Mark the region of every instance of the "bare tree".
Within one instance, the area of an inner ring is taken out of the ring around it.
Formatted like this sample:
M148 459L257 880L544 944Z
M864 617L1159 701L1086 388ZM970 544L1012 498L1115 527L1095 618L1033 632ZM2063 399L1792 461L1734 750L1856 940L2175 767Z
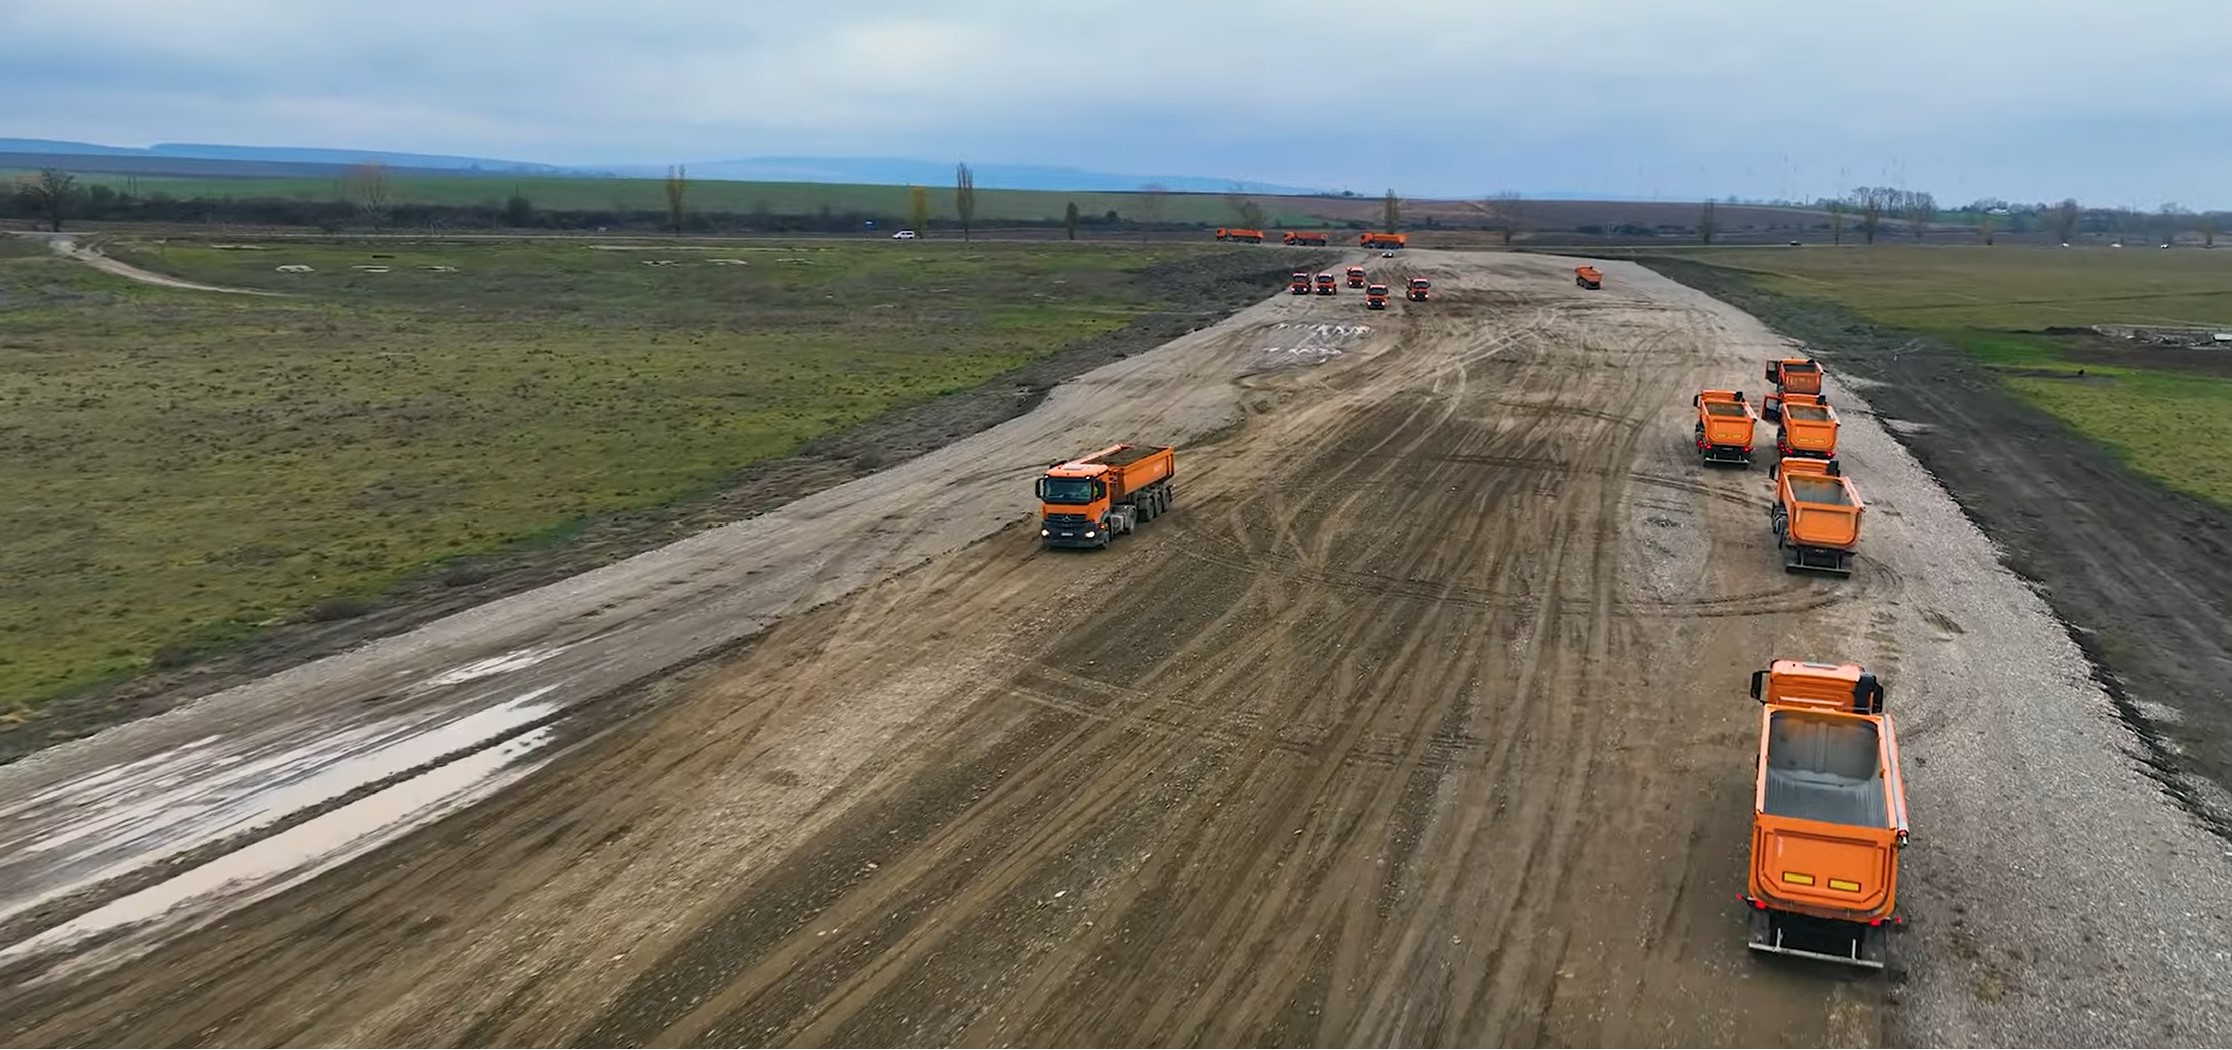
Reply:
M1141 230L1143 242L1147 240L1150 228L1161 223L1166 213L1169 193L1168 188L1160 183L1147 183L1140 188L1140 207L1143 223Z
M668 225L672 233L678 237L682 234L687 208L688 180L685 166L670 166L664 185L667 210Z
M976 195L973 173L966 163L957 163L955 179L955 208L963 227L965 241L972 239L972 225L976 207Z
M1854 201L1859 215L1858 228L1866 244L1873 245L1880 230L1888 200L1888 191L1880 187L1861 187L1854 192Z
M2066 198L2050 209L2049 218L2060 243L2068 243L2073 235L2082 213L2082 208L2074 198Z
M1525 215L1525 202L1520 192L1507 190L1496 193L1474 205L1486 218L1491 228L1498 231L1503 246L1509 246L1521 228Z
M50 166L19 182L17 194L25 209L45 219L52 232L61 232L66 215L77 194L75 175Z
M929 208L928 191L926 187L911 185L908 188L908 206L909 228L915 231L918 238L927 232L929 220Z
M1848 203L1844 198L1829 198L1823 205L1830 217L1834 245L1841 245L1845 226Z
M2203 248L2213 248L2214 240L2219 231L2219 215L2214 212L2201 214L2198 220L2198 229L2203 239Z
M1936 218L1937 208L1933 195L1923 191L1904 192L1902 213L1909 223L1911 234L1917 242L1922 241L1930 224Z
M1226 198L1227 204L1231 209L1240 228L1259 230L1263 228L1267 218L1263 206L1255 199L1245 193L1242 187L1234 185Z
M1071 201L1066 204L1064 223L1067 239L1072 241L1076 240L1080 217L1080 211L1075 201Z
M2156 219L2161 237L2161 244L2166 246L2175 244L2178 234L2182 232L2194 216L2189 210L2174 202L2167 202L2159 209Z
M1978 232L1988 247L1995 243L1995 224L1993 219L1988 213L1980 217L1977 227Z
M1715 202L1709 199L1702 202L1698 225L1699 235L1703 244L1710 245L1718 231L1717 206Z
M1389 188L1386 192L1383 203L1383 219L1384 229L1388 232L1395 232L1400 228L1401 220L1401 201L1395 190Z
M392 205L392 190L384 163L376 159L370 159L350 167L349 182L352 198L361 216L370 224L376 226L384 224Z

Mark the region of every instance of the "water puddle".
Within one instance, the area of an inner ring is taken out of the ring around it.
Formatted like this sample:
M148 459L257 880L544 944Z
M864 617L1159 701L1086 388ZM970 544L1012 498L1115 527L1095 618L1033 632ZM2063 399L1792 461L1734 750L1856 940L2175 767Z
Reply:
M564 647L525 649L469 663L427 679L423 685L429 687L446 687L526 668L549 659L564 651Z

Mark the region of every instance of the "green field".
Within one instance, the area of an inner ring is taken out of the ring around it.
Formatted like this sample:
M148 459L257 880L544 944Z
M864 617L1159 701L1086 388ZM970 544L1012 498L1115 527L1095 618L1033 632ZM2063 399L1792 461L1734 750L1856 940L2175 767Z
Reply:
M1226 249L1216 246L868 245L616 251L529 241L304 243L247 252L182 241L113 246L113 255L200 281L286 290L286 298L231 296L139 286L54 257L27 240L0 237L0 510L0 724L23 720L44 700L230 645L275 623L344 608L446 558L560 537L587 517L669 503L715 488L745 465L792 453L801 443L897 407L963 388L1174 303L1184 286L1154 275ZM312 265L310 274L276 274L278 264Z
M440 175L390 171L386 178L394 204L501 205L514 191L527 197L536 209L563 211L620 210L666 210L664 180L624 178ZM687 205L694 211L796 215L854 212L900 218L908 215L908 191L904 186L691 180ZM190 177L81 173L76 178L84 186L103 185L144 195L167 194L175 198L333 200L349 197L345 179L326 177ZM1150 220L1152 206L1144 193L979 189L975 222L1061 220L1069 203L1075 202L1083 215L1097 218L1113 210L1126 220ZM1223 225L1238 222L1234 206L1219 194L1165 194L1156 221ZM1324 223L1308 214L1310 199L1268 196L1255 198L1275 222L1298 227ZM952 186L926 186L933 225L958 225ZM26 173L0 170L0 183Z
M1881 324L1929 333L1959 345L1993 368L2024 398L2123 455L2135 467L2179 489L2232 507L2232 349L2168 354L2125 346L2093 336L2053 336L2043 329L2108 324L2232 327L2232 251L1914 247L1882 247L1844 250L1700 250L1683 256L1752 274L1764 291L1833 302Z

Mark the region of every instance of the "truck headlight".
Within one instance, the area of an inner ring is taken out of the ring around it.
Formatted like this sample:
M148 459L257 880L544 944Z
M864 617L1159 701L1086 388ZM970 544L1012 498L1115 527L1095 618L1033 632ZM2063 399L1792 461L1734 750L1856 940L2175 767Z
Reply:
M1085 538L1095 538L1096 532L1092 530L1088 530L1083 533Z
M1050 536L1051 534L1050 530L1042 528L1041 533L1042 537Z

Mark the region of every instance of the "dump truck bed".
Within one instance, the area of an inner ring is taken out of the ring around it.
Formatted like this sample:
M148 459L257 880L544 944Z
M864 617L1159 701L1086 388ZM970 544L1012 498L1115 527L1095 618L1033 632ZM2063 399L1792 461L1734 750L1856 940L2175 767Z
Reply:
M1769 715L1763 814L1822 823L1878 828L1888 826L1887 792L1879 765L1880 740L1873 724L1859 719L1825 719L1808 717L1806 713L1781 711Z
M1802 476L1793 476L1787 479L1792 497L1801 503L1835 507L1851 507L1856 505L1848 489L1839 479L1833 478Z

